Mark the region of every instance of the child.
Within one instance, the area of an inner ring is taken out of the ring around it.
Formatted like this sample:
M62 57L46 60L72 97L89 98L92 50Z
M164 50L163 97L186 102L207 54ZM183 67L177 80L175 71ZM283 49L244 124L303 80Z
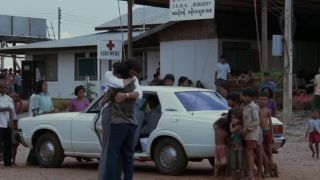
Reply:
M241 133L245 141L247 156L248 171L248 175L250 179L255 179L254 176L254 152L256 151L257 147L257 143L259 136L259 127L260 121L259 112L259 108L255 103L253 100L255 96L255 92L256 91L251 88L247 88L242 91L241 96L242 101L245 105L243 109L242 118L243 116L243 127L241 131Z
M84 86L80 85L75 88L74 93L77 97L70 102L68 109L69 112L80 112L84 111L89 104L89 100L88 99L85 95L85 91L86 93Z
M277 104L274 98L274 94L272 90L269 88L267 87L262 90L262 91L264 94L265 92L268 98L268 102L267 107L271 112L271 116L273 117L276 117L277 113Z
M18 120L14 119L13 124L11 125L12 141L12 161L13 165L16 165L16 159L17 151L20 141L20 140L19 136L17 132L18 126Z
M228 114L227 118L230 123L231 121L231 116L233 111L237 109L240 109L241 108L240 105L241 107L240 102L240 94L236 92L230 92L232 93L228 94L227 98L226 98L228 102L228 104L230 108L228 112Z
M244 157L243 159L244 153L244 144L243 139L241 135L242 123L242 114L241 110L234 110L231 116L230 130L232 134L231 136L231 140L230 159L230 165L232 172L233 170L232 174L233 178L238 179L244 177L244 171L243 173L244 167ZM241 176L237 178L236 176Z
M269 98L267 94L263 92L262 92L259 97L260 113L260 126L262 130L263 134L263 143L264 151L266 152L268 159L272 164L273 162L272 152L273 138L273 134L272 130L273 130L271 115L271 111L269 110L268 105Z
M12 92L11 96L14 102L15 110L16 114L21 114L23 110L23 103L20 98L19 94L13 93Z
M312 152L312 156L314 159L315 155L315 151L313 147L313 144L315 144L316 154L316 158L319 159L319 151L320 133L320 124L319 115L317 111L313 111L312 117L313 118L308 120L308 128L306 133L306 137L309 136L309 146Z
M215 169L214 173L215 177L218 177L218 175L222 168L225 168L228 162L228 148L227 148L229 136L228 130L229 128L229 124L226 118L220 118L214 123L215 139L216 146L215 155Z

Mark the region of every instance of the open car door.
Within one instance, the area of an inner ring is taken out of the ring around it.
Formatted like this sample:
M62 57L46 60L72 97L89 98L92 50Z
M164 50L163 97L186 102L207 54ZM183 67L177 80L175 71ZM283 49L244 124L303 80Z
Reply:
M86 111L90 113L96 113L96 115L92 122L91 129L94 131L98 138L101 146L102 144L102 132L101 109L102 109L100 105L100 101L103 95L103 93L102 93L94 100Z

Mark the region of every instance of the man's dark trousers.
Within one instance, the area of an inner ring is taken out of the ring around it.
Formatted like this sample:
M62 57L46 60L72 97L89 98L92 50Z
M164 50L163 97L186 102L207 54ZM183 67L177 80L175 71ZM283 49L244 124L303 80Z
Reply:
M108 180L116 180L117 174L118 169L117 171L119 157L123 158L122 159L122 163L124 175L124 180L132 180L133 178L133 167L134 145L134 139L135 135L136 125L132 124L112 124L111 127L107 157L107 174Z
M3 142L3 158L4 164L5 166L9 166L12 165L12 160L11 162L12 156L12 150L11 133L11 129L9 128L0 128L0 143Z

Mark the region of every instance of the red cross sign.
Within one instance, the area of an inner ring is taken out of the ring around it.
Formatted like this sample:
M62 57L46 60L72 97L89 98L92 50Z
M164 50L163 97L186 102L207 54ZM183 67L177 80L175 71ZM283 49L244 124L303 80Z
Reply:
M98 58L101 60L121 60L122 58L122 49L123 51L122 44L123 42L120 40L99 40L97 44Z
M109 51L113 51L112 50L115 46L115 45L110 39L109 42L107 45L107 46L109 49Z

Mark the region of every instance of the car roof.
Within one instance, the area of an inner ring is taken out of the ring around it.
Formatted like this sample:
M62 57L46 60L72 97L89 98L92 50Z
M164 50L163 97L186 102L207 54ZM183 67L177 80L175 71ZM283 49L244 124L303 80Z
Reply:
M148 91L165 92L177 92L194 91L208 91L215 92L212 90L199 88L191 87L172 86L141 86L142 91Z

